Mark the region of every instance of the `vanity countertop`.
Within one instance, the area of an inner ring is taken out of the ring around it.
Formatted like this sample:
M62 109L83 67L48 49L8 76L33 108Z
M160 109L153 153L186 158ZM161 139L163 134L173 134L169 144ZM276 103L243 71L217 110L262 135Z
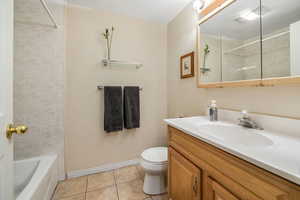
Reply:
M190 135L214 146L238 157L275 174L299 185L300 185L300 138L298 135L288 134L265 130L257 130L244 128L232 123L224 121L210 122L207 117L203 116L197 117L166 119L164 120L167 124Z

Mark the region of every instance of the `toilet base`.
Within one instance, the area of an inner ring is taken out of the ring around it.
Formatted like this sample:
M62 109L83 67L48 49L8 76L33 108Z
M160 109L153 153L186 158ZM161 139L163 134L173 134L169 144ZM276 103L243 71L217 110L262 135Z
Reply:
M144 193L151 195L156 195L166 193L166 189L165 176L164 174L147 174L146 172L145 176L143 189Z

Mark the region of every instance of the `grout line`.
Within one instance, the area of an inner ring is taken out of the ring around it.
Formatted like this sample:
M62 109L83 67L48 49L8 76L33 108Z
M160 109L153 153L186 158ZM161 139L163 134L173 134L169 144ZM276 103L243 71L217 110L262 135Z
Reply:
M82 194L84 194L87 192L79 193L69 194L60 196L59 198L60 199L56 198L56 195L58 188L59 185L65 183L69 182L71 180L72 182L72 179L65 179L67 180L59 181L59 182L56 187L56 188L54 192L51 200L57 200L61 199L62 197L62 199L72 197L78 196Z
M56 198L54 199L51 200L61 200L62 199L75 197L80 196L82 194L87 194L85 192L83 193L79 193L67 195L59 197L59 199Z
M138 176L141 180L142 178L142 176L137 166L137 164L135 167L138 174Z
M86 176L87 180L86 181L86 186L85 193L87 193L88 189L88 182L89 184L88 180L88 176Z
M87 193L88 187L88 176L86 176L86 180L87 178L86 183L86 187L84 196L84 200L86 200Z
M117 177L116 172L118 169L114 169L116 170L113 170L114 180L116 187L118 185L117 181Z
M119 191L118 187L115 174L115 170L113 170L114 181L115 189L116 187L117 196L118 200L120 200L119 193L118 189Z
M53 194L52 194L50 199L52 200L56 200L54 198L56 194L58 187L58 185L61 183L57 183L57 185L55 187Z
M140 171L138 167L139 167L139 165L135 165L136 169L141 180L144 181L143 172Z
M113 177L113 184L101 187L97 188L99 187L95 187L89 188L88 185L87 183L87 189L86 193L97 191L104 189L105 189L116 186L116 182L115 184L116 181L113 170L105 172L102 172L98 174L105 173L112 173ZM90 176L89 174L88 176Z

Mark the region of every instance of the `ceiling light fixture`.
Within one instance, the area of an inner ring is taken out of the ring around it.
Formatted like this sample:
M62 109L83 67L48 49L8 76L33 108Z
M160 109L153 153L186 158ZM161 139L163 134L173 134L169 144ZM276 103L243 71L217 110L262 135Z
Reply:
M197 12L199 12L203 9L205 5L205 1L203 0L194 0L193 7Z
M251 11L249 12L248 12L240 16L242 18L246 20L251 21L255 20L259 18L259 15L256 13Z
M256 20L260 18L260 13L262 17L263 17L272 10L264 6L260 7L262 8L258 7L257 8L252 10L250 9L243 10L243 11L239 13L237 18L234 20L239 23L244 23Z

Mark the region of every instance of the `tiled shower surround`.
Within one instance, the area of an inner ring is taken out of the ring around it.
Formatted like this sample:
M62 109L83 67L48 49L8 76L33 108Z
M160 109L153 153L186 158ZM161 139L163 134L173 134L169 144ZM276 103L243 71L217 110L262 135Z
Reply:
M40 2L35 0L15 0L15 38L14 73L14 124L26 124L30 128L25 135L14 137L15 145L15 159L22 159L56 152L59 156L60 176L64 176L64 128L63 124L64 120L64 66L65 62L64 21L64 6L63 1L53 0L49 1L49 6L53 12L55 17L59 24L59 29L53 28L51 23Z

